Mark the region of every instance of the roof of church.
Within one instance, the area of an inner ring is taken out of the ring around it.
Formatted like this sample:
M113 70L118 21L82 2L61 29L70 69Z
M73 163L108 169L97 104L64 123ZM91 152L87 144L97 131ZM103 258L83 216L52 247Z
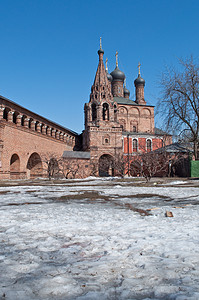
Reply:
M161 129L155 127L154 130L155 130L155 134L158 135L172 135L166 132Z
M179 143L172 143L174 144L166 145L166 146L155 150L155 152L160 152L164 151L173 153L178 152L184 153L191 152L193 151L189 149L184 147L185 146Z
M115 97L113 98L115 103L116 101L118 104L129 105L142 106L146 106L155 107L152 105L144 105L138 104L134 101L127 98L121 97Z
M79 159L77 158L82 159L90 159L90 152L76 151L64 151L63 156L65 158L74 158Z

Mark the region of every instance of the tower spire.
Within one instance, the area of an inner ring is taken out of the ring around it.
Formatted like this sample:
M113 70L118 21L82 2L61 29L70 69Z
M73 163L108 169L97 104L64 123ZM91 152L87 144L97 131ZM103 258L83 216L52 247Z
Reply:
M102 38L100 36L100 50L102 50Z
M104 50L102 48L101 36L100 39L100 49L98 50L99 60L101 60L102 62L103 58Z
M140 69L141 65L139 61L138 66L138 75L141 76Z
M108 73L108 69L107 62L108 64L108 60L107 57L105 62L106 64L106 70Z
M115 55L116 57L116 67L118 67L118 51L117 50Z

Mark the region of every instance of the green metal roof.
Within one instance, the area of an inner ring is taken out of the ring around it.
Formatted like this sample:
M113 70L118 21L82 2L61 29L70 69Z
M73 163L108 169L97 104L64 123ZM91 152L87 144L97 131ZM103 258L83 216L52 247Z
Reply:
M115 103L116 102L119 104L127 105L140 106L153 107L155 106L149 105L142 105L138 104L134 101L127 98L121 97L113 97Z

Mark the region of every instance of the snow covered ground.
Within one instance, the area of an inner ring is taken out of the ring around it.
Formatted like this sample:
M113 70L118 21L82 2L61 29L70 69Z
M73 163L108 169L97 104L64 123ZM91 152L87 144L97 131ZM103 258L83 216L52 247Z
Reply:
M174 299L178 300L193 299L199 299L199 182L175 181L168 183L153 183L147 186L143 180L135 184L132 180L108 179L98 179L90 178L90 180L77 180L65 182L51 183L45 181L32 184L16 182L11 186L8 184L0 188L0 299L21 300L48 299L76 299L80 300L99 299ZM165 211L172 211L174 218L165 217Z

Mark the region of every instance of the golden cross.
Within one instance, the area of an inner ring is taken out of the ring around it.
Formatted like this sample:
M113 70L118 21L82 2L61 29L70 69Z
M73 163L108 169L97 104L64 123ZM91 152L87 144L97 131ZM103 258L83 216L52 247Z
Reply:
M102 38L100 36L100 51L102 48L102 40L101 42Z
M107 57L105 62L106 64L106 71L108 71L108 69L107 64L108 60Z
M115 55L116 57L116 67L118 67L118 51L117 50Z
M140 67L141 65L139 61L138 68L139 72L138 73L140 76Z

